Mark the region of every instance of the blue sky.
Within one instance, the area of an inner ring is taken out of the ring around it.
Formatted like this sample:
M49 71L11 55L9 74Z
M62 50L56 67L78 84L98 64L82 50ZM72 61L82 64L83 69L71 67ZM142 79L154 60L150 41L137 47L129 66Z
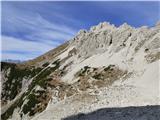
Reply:
M160 2L112 2L66 2L53 2L55 1L47 2L42 2L38 1L34 2L21 2L9 2L5 1L7 2L2 2L2 15L1 20L2 26L2 59L13 59L26 60L34 58L52 49L70 39L75 36L77 32L81 29L89 29L91 26L96 25L100 22L106 21L117 26L121 25L125 22L135 27L139 27L145 25L150 26L154 26L157 21L160 20L159 16L160 16L159 10Z

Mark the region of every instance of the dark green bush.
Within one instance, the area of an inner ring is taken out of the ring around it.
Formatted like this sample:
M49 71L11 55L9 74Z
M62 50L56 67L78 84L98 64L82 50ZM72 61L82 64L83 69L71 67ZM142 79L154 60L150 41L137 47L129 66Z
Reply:
M24 114L27 114L29 111L31 115L33 111L32 112L32 108L34 108L36 104L40 103L39 102L34 94L30 94L28 97L28 100L30 101L26 102L28 103L23 106L23 110L22 110Z
M110 65L103 70L106 71L110 70L114 67L116 66L114 65Z
M49 62L47 62L42 65L43 67L47 67L49 64Z
M96 74L93 76L91 76L95 79L99 79L97 80L102 79L103 75L99 73L100 74Z

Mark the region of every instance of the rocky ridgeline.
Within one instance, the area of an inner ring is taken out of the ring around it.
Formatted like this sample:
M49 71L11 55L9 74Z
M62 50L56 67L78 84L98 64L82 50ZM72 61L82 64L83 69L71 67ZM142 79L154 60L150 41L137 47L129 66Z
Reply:
M72 96L81 94L83 96L83 92L93 91L101 88L107 88L112 85L115 81L128 79L131 76L135 74L134 71L130 71L129 69L123 69L116 64L108 64L103 66L99 66L95 67L83 64L81 63L94 55L101 54L107 52L107 55L111 57L118 52L123 51L122 53L125 57L124 58L128 60L134 64L139 61L134 62L133 59L138 59L136 55L140 51L145 53L140 56L145 59L147 63L151 63L156 61L160 59L160 54L159 50L160 46L160 24L158 24L154 27L150 28L146 27L134 28L126 24L126 23L118 27L116 27L106 22L105 22L95 26L91 27L89 31L81 30L73 39L66 43L60 46L55 49L50 51L43 55L32 60L22 63L17 64L13 63L1 63L2 67L1 75L2 77L2 91L1 96L2 114L1 116L3 120L10 118L16 113L13 112L17 111L20 119L27 117L27 119L31 119L35 115L44 111L50 103L55 104L70 98ZM70 81L74 81L69 83L64 80L65 76L70 75L72 70L77 67L81 69L76 70L73 74L73 78L69 77ZM120 64L121 62L119 57L116 61L119 61ZM80 68L78 64L82 64Z
M127 51L129 51L127 55L126 53L126 56L132 52L132 53L136 53L141 47L145 50L151 50L156 49L160 47L159 40L160 32L159 34L160 28L159 24L158 23L155 27L149 28L147 26L139 27L141 28L136 28L132 27L125 23L122 25L118 27L116 27L106 22L102 23L99 24L99 25L91 27L89 31L83 30L79 31L79 32L76 37L72 40L72 44L76 46L75 47L77 51L79 57L87 58L97 53L102 53L108 50L111 53L117 52L123 49L124 48L128 48Z

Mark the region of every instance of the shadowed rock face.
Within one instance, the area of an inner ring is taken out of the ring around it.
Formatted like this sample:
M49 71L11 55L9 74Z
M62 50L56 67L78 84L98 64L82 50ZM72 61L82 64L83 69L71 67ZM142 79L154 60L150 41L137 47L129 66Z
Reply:
M81 113L77 115L75 115L65 118L62 119L65 120L159 120L160 118L160 106L156 105L158 106L150 106L130 107L114 108L106 108L100 109L90 113L85 114Z

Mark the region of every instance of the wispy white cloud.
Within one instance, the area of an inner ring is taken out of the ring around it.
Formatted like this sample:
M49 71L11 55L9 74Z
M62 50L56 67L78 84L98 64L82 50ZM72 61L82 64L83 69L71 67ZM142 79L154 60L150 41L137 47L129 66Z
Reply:
M52 45L49 45L34 41L31 41L19 39L13 37L3 36L2 37L2 59L21 59L19 60L30 59L36 57L36 56L44 53L48 51L49 50L50 50L59 45L60 44L56 42ZM19 53L29 53L27 54L21 54ZM16 51L18 52L13 52Z
M48 50L52 49L60 44L61 44L67 40L71 39L73 36L77 31L70 26L64 24L60 24L54 21L50 21L45 18L36 11L31 11L28 9L23 9L18 6L14 4L9 4L3 3L2 6L2 52L2 59L19 59L21 60L33 58L48 51ZM76 22L77 21L71 18L67 18L66 16L58 14L55 15L62 19L68 21ZM21 52L22 50L24 54ZM14 52L17 51L19 52Z
M39 34L40 37L41 33L45 33L49 32L49 33L53 32L53 37L54 35L55 37L54 33L61 35L64 41L66 39L62 36L71 36L70 37L74 35L77 31L70 26L68 26L56 23L53 21L51 22L42 17L39 13L27 11L22 10L17 8L12 5L4 5L4 11L2 8L2 24L3 22L2 28L4 28L4 31L15 32L21 32L30 33L27 35L31 35L32 37L32 32L35 36L35 34ZM55 40L58 38L54 37ZM66 17L65 19L67 19ZM68 19L70 19L69 17ZM59 39L61 39L60 37Z
M2 59L0 60L10 60L8 59L15 60L22 60L20 61L30 60L34 58L36 56L34 54L30 54L29 56L29 54L25 54L24 56L24 54L10 53L2 53Z
M16 19L17 20L12 20L13 25L14 24L17 24L17 22L15 21L19 20L24 27L31 28L31 30L37 31L39 32L41 30L47 30L58 31L58 32L70 35L72 35L77 31L72 28L68 26L62 25L52 22L52 23L43 18L40 14L36 13L36 14L33 15L35 16L29 15L18 15Z
M74 36L67 34L54 31L46 30L41 30L38 32L36 32L25 36L26 39L32 40L36 40L39 39L37 40L46 44L51 43L55 41L59 43L63 43L63 42L68 40L72 38Z

